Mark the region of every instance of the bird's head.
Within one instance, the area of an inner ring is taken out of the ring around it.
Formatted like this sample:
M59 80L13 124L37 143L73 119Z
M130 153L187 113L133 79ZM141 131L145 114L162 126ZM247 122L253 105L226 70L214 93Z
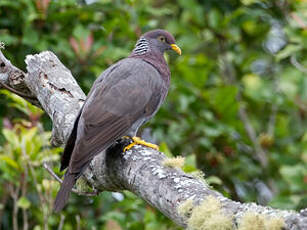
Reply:
M146 46L146 42L150 47L151 49L155 49L163 53L167 50L173 50L180 55L181 55L181 50L175 43L175 38L168 32L164 30L158 29L157 30L153 30L145 33L141 37L136 45L136 49L138 49L142 50Z

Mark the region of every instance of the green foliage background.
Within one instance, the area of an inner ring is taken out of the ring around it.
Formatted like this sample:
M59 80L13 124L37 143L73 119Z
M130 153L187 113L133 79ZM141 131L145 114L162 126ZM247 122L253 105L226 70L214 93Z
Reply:
M203 170L209 183L227 197L244 202L253 201L278 208L295 209L306 207L307 161L307 57L307 3L303 0L188 0L173 1L169 0L98 0L91 4L85 4L91 1L57 0L0 0L0 40L6 44L3 54L17 66L25 69L24 56L51 49L70 70L87 93L98 75L111 64L128 55L140 34L151 29L162 28L169 30L177 39L177 43L182 49L183 55L179 57L172 54L166 55L172 73L171 86L167 100L157 115L149 125L152 136L161 146L161 150L170 155L182 155L186 157L185 171ZM148 229L178 229L171 221L132 194L125 192L121 195L106 192L92 199L73 195L67 208L61 215L51 214L52 203L59 186L42 167L43 161L48 161L57 173L61 149L51 147L49 143L51 124L45 113L5 90L1 90L0 99L0 184L0 229L58 229L61 217L64 222L63 229ZM264 152L266 165L259 160L259 152Z

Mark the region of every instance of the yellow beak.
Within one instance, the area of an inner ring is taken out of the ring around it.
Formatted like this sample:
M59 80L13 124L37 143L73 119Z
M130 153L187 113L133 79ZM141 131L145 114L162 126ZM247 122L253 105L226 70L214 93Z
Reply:
M176 44L172 44L170 45L173 50L180 55L181 55L181 50Z

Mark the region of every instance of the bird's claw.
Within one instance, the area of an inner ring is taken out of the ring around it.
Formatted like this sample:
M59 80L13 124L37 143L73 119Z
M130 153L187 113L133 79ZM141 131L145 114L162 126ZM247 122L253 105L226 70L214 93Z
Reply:
M159 150L159 146L151 143L149 143L143 140L138 137L132 137L131 140L132 138L133 142L124 148L124 152L127 151L133 147L133 146L138 144L139 145L148 146L146 147L152 148L156 150Z

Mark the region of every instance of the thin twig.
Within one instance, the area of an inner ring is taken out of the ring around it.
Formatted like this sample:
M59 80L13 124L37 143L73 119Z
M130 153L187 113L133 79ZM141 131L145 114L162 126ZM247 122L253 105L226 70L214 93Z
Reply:
M301 110L305 112L307 112L307 104L303 102L300 98L296 98L295 97L294 102L299 108Z
M48 165L45 161L43 164L43 166L53 178L57 181L62 184L63 182L53 171Z
M27 182L29 171L26 163L23 160L23 164L22 164L24 169L24 173L22 174L21 187L21 196L24 197L26 196L27 190ZM22 209L23 221L23 230L28 230L29 226L28 221L28 214L26 209L24 208ZM22 154L24 158L24 159L28 159L27 156L25 148L23 146L22 150Z
M19 92L6 84L2 82L0 82L0 85L4 86L2 87L10 91L11 92L12 92L17 95L21 97L24 97L30 99L38 99L34 96L32 96Z
M268 124L268 128L267 131L268 135L272 137L274 136L274 132L276 120L276 116L278 111L278 106L277 104L273 102L271 108L271 112ZM278 95L279 94L280 94L279 80L273 74L273 86L274 94Z
M18 185L15 191L14 186L13 184L10 184L9 188L11 196L13 199L13 213L12 217L13 225L13 230L18 230L18 199L20 189L20 185L19 187Z
M247 134L249 138L253 145L256 156L262 167L265 168L267 167L268 161L265 151L262 148L258 141L255 129L254 128L251 123L246 110L244 106L242 106L241 94L240 90L237 96L237 100L239 104L239 117L245 128ZM226 56L225 39L223 38L219 38L219 47L221 55L220 56L221 64L220 66L221 72L225 82L230 85L238 85L236 74L234 69L231 65L231 63L227 60Z
M52 177L61 184L63 183L62 179L59 178L55 173L48 165L45 161L43 164L43 166ZM90 197L95 196L96 196L100 193L98 191L90 192L83 192L79 191L76 189L72 189L72 192L76 193L76 194Z
M246 131L248 136L252 143L254 147L256 154L257 157L262 167L265 168L267 167L268 161L266 155L264 151L261 147L257 139L256 133L254 129L251 125L251 123L248 117L247 113L245 109L241 104L239 107L239 115L240 119L244 125Z
M275 126L276 116L278 108L276 104L272 104L271 113L269 120L268 126L268 130L267 132L269 136L273 136L274 134L274 130Z
M81 229L80 226L81 228L80 223L80 217L81 216L77 215L74 217L76 218L77 228L76 230L80 230Z
M3 186L3 193L2 195L0 204L2 205L2 209L0 209L0 230L2 229L3 213L5 209L6 204L9 198L9 193L7 189L7 186Z
M60 218L60 222L58 228L58 230L62 230L64 223L65 219L65 215L61 214Z
M292 55L290 58L290 60L291 64L295 67L300 71L306 73L307 73L307 68L300 64L297 60L295 55Z
M307 25L302 18L297 15L298 14L292 13L290 15L294 21L298 22L297 23L300 27L301 28L306 30L307 29Z
M38 193L40 202L43 206L47 204L47 202L42 192L42 191L41 187L38 186L39 184L37 180L35 171L32 164L30 163L28 163L28 166L31 172L32 176L37 192ZM48 210L46 209L42 209L43 211L44 226L44 230L48 230Z
M25 171L23 177L23 179L21 187L21 193L22 197L25 197L26 196L27 188L27 184L28 170L26 166L24 167ZM29 229L28 218L27 209L23 208L22 210L23 220L23 230L27 230Z

